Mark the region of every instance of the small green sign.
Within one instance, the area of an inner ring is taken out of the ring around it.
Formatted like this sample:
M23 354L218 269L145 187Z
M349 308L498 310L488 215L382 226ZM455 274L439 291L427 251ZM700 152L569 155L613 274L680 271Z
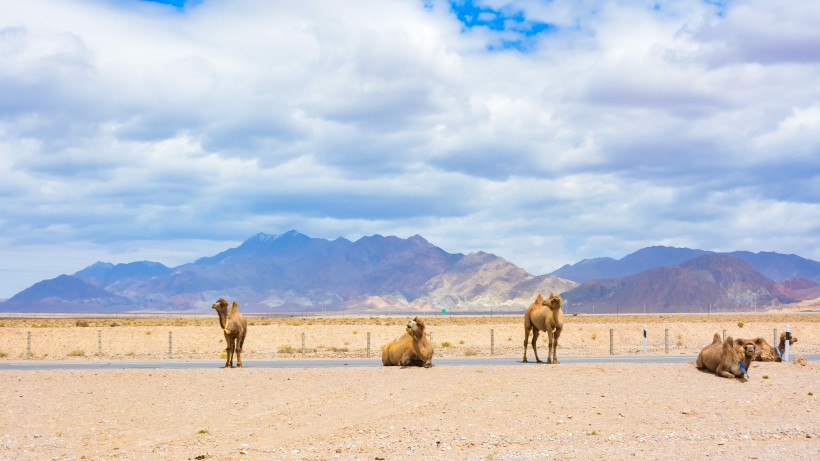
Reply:
M446 308L442 308L441 310L442 314L446 314Z

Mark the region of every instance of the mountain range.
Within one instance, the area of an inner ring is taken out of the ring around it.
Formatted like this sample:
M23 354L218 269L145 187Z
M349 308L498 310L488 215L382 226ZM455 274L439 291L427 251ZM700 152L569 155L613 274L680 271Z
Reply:
M563 292L578 284L549 275L534 276L504 259L488 253L451 254L433 245L418 235L405 239L377 235L364 237L354 242L341 238L330 240L309 237L293 230L280 235L257 234L235 248L173 268L147 261L124 264L96 263L73 274L39 282L0 304L0 311L17 312L113 312L146 310L191 311L206 309L219 297L239 300L244 310L251 312L343 311L348 310L382 312L405 310L413 311L518 309L521 304L530 304L533 292Z
M648 247L619 259L598 258L567 265L550 274L532 275L503 258L489 253L450 254L417 235L405 239L375 235L356 240L311 238L294 230L278 235L259 233L235 248L173 268L151 261L116 264L98 262L75 273L36 283L0 305L0 312L66 312L203 311L219 297L239 300L245 312L276 313L312 311L349 311L379 313L402 311L437 312L443 309L449 312L488 311L519 312L529 305L537 292L558 291L568 302L569 312L634 312L638 311L665 312L750 309L767 307L820 296L820 263L793 255L742 252L718 253L684 248Z

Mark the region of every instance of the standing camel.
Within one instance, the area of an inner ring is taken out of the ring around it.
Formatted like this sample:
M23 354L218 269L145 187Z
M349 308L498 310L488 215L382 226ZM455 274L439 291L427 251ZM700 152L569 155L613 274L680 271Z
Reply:
M528 362L527 357L528 338L531 330L533 334L532 346L537 363L542 363L537 354L536 343L540 331L546 331L549 339L549 348L547 362L549 364L559 364L556 353L558 341L563 327L563 313L561 309L561 297L551 291L547 300L539 293L535 301L527 308L524 319L525 336L524 343L524 353L523 362Z
M227 343L227 359L225 368L233 368L233 356L236 351L237 367L243 367L241 358L241 354L247 330L247 320L239 313L239 304L234 300L231 305L229 312L226 299L220 298L212 306L218 314L220 323Z

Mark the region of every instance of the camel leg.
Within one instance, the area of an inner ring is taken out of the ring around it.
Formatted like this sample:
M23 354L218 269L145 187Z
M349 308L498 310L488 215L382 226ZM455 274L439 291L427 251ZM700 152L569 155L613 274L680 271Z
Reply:
M551 327L548 326L547 330L548 340L548 349L547 364L553 364L553 353L554 337L554 333Z
M533 328L533 336L532 343L531 343L537 363L542 363L542 362L538 356L537 351L536 345L538 337L540 333L540 332L537 328Z
M527 356L528 342L530 333L530 329L525 326L524 352L523 361L525 363L528 363Z
M245 336L244 332L237 341L238 342L238 346L236 350L237 366L239 368L243 367L241 357Z
M233 357L235 349L235 345L233 337L228 340L227 357L225 368L233 368Z
M550 343L550 347L552 354L552 364L558 364L560 363L557 358L557 350L558 340L560 336L562 329L561 327L555 329L554 334L549 338L551 339Z
M399 365L403 367L411 365L413 362L414 358L412 354L406 353L404 353L399 361Z

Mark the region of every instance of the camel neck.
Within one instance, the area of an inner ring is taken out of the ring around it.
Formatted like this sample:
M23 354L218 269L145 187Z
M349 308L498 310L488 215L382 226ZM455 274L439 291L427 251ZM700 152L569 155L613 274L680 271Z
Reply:
M226 313L221 311L217 311L219 318L220 325L222 329L225 329L226 327Z

